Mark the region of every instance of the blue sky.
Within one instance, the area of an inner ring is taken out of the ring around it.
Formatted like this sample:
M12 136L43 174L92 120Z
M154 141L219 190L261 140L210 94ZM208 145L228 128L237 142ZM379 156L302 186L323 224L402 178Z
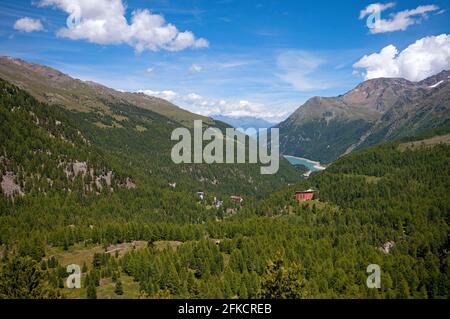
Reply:
M51 66L80 79L95 81L119 90L140 91L166 98L189 110L206 115L221 114L232 116L251 115L275 122L285 118L310 97L317 95L328 96L343 94L365 79L381 76L400 76L415 81L450 67L450 10L450 2L442 0L381 2L376 9L380 12L381 22L372 28L368 28L366 21L372 12L374 1L342 1L202 0L160 0L152 1L130 0L99 0L94 8L87 0L30 0L8 1L0 0L0 55L9 55ZM71 14L79 18L72 29L67 26L67 19ZM98 30L100 21L108 21L108 30ZM367 15L362 12L367 7Z

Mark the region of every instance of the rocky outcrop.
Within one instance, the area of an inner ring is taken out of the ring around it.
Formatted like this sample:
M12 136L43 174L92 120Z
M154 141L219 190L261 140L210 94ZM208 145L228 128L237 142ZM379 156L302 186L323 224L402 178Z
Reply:
M404 137L415 136L429 129L445 127L450 120L450 71L443 71L420 82L412 82L404 79L394 78L381 78L368 80L360 84L346 94L335 97L315 97L310 99L300 107L288 118L277 126L280 130L280 149L283 154L318 160L323 163L329 163L344 155L360 148Z
M6 172L2 177L1 185L2 193L6 196L10 198L13 198L17 196L23 196L25 195L21 188L15 181L15 176L13 172Z
M76 177L81 174L84 175L86 174L88 170L87 163L85 162L78 162L78 161L74 163L73 162L72 167L73 173L75 177Z
M134 189L136 188L136 184L130 179L132 178L127 177L124 185L123 186L127 189Z
M389 241L387 242L380 247L379 248L383 253L388 254L392 251L391 250L395 247L395 242L391 241Z

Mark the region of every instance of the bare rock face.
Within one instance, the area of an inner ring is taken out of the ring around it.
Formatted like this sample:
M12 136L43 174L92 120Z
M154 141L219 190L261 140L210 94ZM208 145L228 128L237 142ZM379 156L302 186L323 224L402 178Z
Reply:
M13 198L16 196L23 196L25 195L18 184L15 183L15 175L11 172L6 172L6 174L2 176L1 187L3 194L7 196L8 197Z
M75 178L76 177L81 174L84 175L88 172L87 162L80 162L76 161L78 162L73 163L72 167Z
M132 178L127 177L125 183L125 188L128 189L134 189L136 188L136 184L130 179Z
M98 189L100 190L103 188L102 183L103 180L109 188L112 184L112 179L114 175L115 174L111 171L107 171L109 172L103 174L100 176L96 178L95 183Z
M388 241L379 248L383 253L388 254L392 251L391 250L395 247L395 242L391 241Z
M363 82L354 89L344 95L342 98L346 103L360 107L372 109L380 112L384 112L388 109L404 96L414 95L418 85L405 79L390 79L380 78Z
M95 181L95 184L98 190L102 190L103 188L103 186L102 186L100 178L97 177Z
M330 163L344 154L348 154L354 150L383 142L416 135L431 128L445 127L450 119L450 71L443 71L418 83L399 78L382 78L367 80L345 94L334 97L315 97L310 99L300 107L288 118L277 126L280 130L280 151L284 154L313 159L325 163Z
M105 182L107 186L111 186L112 182L113 173L112 171L108 171L107 173L101 176L101 177Z

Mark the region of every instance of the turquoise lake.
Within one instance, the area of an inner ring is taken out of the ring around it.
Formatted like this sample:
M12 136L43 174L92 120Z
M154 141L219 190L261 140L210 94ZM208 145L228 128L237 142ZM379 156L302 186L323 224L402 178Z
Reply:
M311 171L314 172L322 170L316 167L318 164L320 167L320 163L309 160L308 159L285 155L284 157L293 165L302 165L306 167Z

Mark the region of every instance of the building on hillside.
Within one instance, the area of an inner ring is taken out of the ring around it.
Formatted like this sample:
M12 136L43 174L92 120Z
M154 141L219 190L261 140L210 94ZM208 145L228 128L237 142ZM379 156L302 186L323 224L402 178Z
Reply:
M236 195L232 196L230 196L230 199L236 202L243 203L244 199L240 196Z
M315 195L315 190L311 189L307 189L309 190L296 192L295 197L296 201L300 203L300 202L304 202L309 200L313 200Z
M214 206L218 209L223 205L223 201L218 199L215 197L214 196L214 200L213 202Z

